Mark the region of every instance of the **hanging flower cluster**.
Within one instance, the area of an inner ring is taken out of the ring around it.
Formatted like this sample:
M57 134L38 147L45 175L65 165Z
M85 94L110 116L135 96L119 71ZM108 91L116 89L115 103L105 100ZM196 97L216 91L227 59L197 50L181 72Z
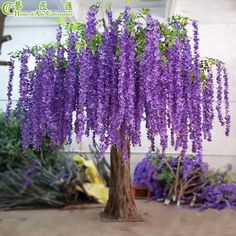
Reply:
M13 86L14 70L14 64L15 62L13 58L11 56L10 60L9 73L8 90L7 94L8 100L8 102L6 110L6 122L9 123L10 116L11 112L12 100L12 94Z
M152 17L146 8L136 14L128 7L114 20L111 10L106 11L107 19L96 20L98 6L94 5L89 9L86 24L78 23L68 24L65 29L68 36L66 42L62 43L62 26L58 27L56 43L30 49L24 49L18 56L21 62L20 79L20 97L18 105L18 111L22 127L22 137L25 150L32 143L33 147L37 149L42 145L43 136L48 135L53 145L58 146L71 141L71 134L74 129L77 141L81 141L83 135L92 135L94 140L98 138L100 143L101 157L109 145L114 145L123 151L123 158L127 160L128 156L127 142L136 145L141 145L141 122L146 121L147 135L154 149L155 145L155 138L159 137L163 155L170 142L176 150L180 148L183 157L188 149L188 142L192 141L192 151L201 159L203 139L212 140L211 133L214 115L214 91L213 84L214 80L213 65L217 70L216 78L217 84L217 102L216 109L218 118L221 124L226 126L225 134L229 136L230 126L229 101L228 90L228 79L225 67L221 61L212 59L200 60L198 28L197 22L184 17L173 17L163 24ZM8 94L9 101L8 110L10 110L13 72L13 63L10 69L9 89ZM30 57L35 58L35 68L32 72L28 70L28 63ZM192 23L193 35L193 43L186 26ZM146 18L145 23L140 23L141 18ZM225 111L221 111L224 103ZM73 126L73 115L75 119Z

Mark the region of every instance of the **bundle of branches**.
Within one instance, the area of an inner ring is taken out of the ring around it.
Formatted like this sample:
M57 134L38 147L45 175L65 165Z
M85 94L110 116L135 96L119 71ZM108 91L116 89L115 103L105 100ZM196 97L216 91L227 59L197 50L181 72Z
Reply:
M24 165L16 169L9 168L8 170L0 174L0 209L22 208L36 208L45 206L57 207L61 207L69 203L78 202L92 202L96 201L94 198L88 195L83 187L84 177L82 170L79 170L80 166L76 165L74 161L61 155L57 159L58 165L51 166L42 164L42 161L36 158L31 158L24 160ZM80 191L78 191L78 186L80 187Z
M172 166L166 161L166 165L170 170L170 171L173 176L173 181L169 189L167 196L165 200L165 204L169 204L171 202L177 202L178 207L182 203L186 204L190 204L192 207L201 202L200 198L198 196L199 194L207 184L207 180L205 175L206 167L204 163L196 161L191 157L187 157L183 159L179 156L176 160L176 165Z
M209 170L207 164L191 156L187 156L184 158L180 157L164 157L158 153L148 153L146 157L136 166L134 174L134 184L147 187L152 194L152 199L162 201L166 204L175 203L179 206L182 205L187 205L193 207L200 207L201 209L212 208L218 209L229 208L236 208L236 187L234 175L229 172L229 168L226 172Z

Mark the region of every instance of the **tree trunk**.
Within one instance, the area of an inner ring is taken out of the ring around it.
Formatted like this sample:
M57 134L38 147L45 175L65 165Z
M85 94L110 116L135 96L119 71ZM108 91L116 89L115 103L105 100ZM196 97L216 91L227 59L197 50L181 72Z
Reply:
M127 143L128 151L128 155L129 159L125 162L123 161L122 154L122 150L117 150L116 146L113 145L111 148L111 152L110 156L111 162L110 181L109 198L106 206L102 215L102 219L107 221L111 220L124 221L143 221L138 214L136 209L130 174L130 145L131 144Z

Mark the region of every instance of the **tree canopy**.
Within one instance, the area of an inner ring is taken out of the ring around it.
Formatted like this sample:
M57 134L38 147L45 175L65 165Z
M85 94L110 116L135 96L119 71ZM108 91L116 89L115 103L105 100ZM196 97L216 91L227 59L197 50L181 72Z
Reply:
M227 72L224 63L217 59L207 58L201 59L199 53L199 38L197 21L181 16L174 16L164 22L160 22L151 15L149 9L144 9L134 12L128 7L115 19L110 9L106 9L106 17L97 19L99 5L92 5L88 11L86 23L77 22L58 27L55 43L30 48L28 47L11 55L10 77L8 88L8 96L9 100L7 111L10 115L11 105L12 83L14 72L14 62L16 58L20 60L21 65L20 74L20 96L17 108L22 130L23 146L26 150L31 143L36 150L41 146L45 135L49 136L53 146L60 146L67 142L71 142L72 130L76 133L77 142L80 142L83 135L92 135L95 142L96 136L99 140L101 157L111 143L123 151L123 158L127 160L127 141L134 145L141 145L141 121L146 123L147 136L153 149L155 145L155 137L159 136L163 154L169 145L174 146L176 150L180 148L183 157L187 151L190 140L192 144L192 151L201 159L203 139L212 141L211 131L213 127L214 112L215 108L220 124L225 126L225 134L229 136L230 122ZM30 71L28 63L33 58L35 62L35 68ZM218 88L214 94L214 79ZM216 107L213 102L216 97L217 103Z

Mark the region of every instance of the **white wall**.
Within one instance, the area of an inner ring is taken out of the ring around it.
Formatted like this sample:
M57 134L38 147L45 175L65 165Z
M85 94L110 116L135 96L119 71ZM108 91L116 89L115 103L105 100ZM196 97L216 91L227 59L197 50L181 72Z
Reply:
M39 44L47 43L55 40L56 34L56 18L35 18L13 17L10 16L6 18L5 23L4 35L10 34L12 36L12 40L7 42L3 43L2 48L2 55L0 55L0 60L9 60L9 56L8 53L20 50L26 45L31 46ZM8 70L8 66L0 66L0 77L1 81L0 86L0 109L5 110L7 97ZM13 100L16 100L18 97L18 90L19 78L15 75L13 86ZM16 75L19 70L19 64L16 67Z

